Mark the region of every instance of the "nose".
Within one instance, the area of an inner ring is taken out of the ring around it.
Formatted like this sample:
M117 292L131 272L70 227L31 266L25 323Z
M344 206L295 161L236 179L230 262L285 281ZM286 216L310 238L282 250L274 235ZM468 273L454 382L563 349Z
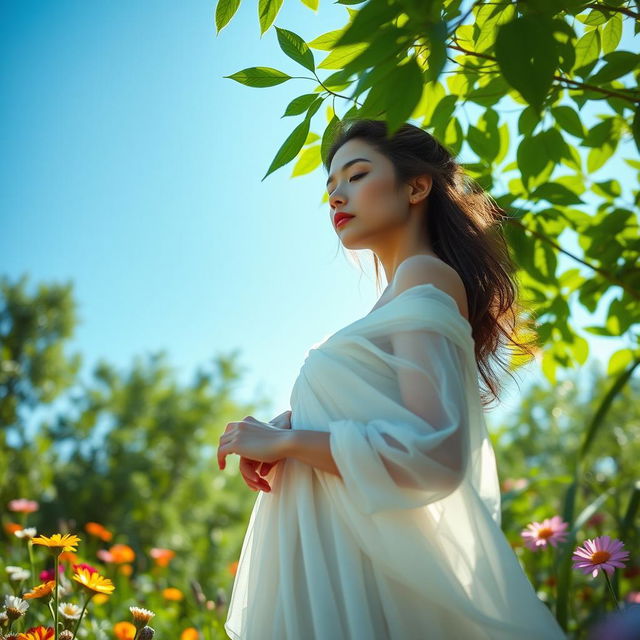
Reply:
M338 204L342 205L343 203L344 205L345 199L336 191L330 196L329 200L330 208L335 209Z

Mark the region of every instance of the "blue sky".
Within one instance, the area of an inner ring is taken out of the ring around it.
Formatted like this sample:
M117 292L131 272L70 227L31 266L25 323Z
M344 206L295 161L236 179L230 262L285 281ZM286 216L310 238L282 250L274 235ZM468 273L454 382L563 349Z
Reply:
M289 393L309 346L370 311L377 298L369 252L359 253L367 274L351 264L331 225L327 205L320 203L326 176L321 168L304 177L290 178L293 162L261 181L276 152L300 118L280 118L290 100L316 86L310 80L294 80L266 89L248 88L224 77L249 66L272 66L297 76L311 76L281 52L273 27L260 38L256 3L244 2L230 24L217 37L214 22L215 0L98 2L11 0L3 3L1 68L4 87L0 97L2 144L0 183L0 271L14 279L28 272L31 292L39 282L73 282L80 321L68 352L80 351L84 357L83 375L87 376L100 357L126 371L135 357L163 350L183 383L217 354L238 350L245 375L235 397L239 400L267 399L271 406L255 417L267 420L289 407ZM275 24L310 40L327 31L342 27L348 18L346 7L323 2L317 15L299 2L285 2ZM588 337L598 357L606 358L621 343ZM312 129L321 135L326 121L324 107L312 120ZM598 319L578 314L582 325ZM519 398L505 397L504 410ZM339 115L348 107L337 101Z

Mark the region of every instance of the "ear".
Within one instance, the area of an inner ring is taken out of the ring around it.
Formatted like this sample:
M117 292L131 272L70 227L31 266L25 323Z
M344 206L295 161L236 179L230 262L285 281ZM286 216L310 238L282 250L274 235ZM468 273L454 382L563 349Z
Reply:
M432 176L429 174L424 174L415 177L409 182L410 188L409 199L412 204L422 202L429 194L432 188L433 180Z

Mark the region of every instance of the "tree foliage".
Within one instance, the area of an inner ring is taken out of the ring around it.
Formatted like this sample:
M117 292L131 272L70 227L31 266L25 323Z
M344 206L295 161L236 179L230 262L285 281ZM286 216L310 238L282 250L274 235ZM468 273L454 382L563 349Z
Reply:
M470 177L491 194L505 214L504 230L516 268L521 303L536 319L542 371L552 385L558 384L558 371L586 364L590 344L577 331L569 302L591 313L603 306L604 320L585 327L587 332L617 340L620 346L609 359L607 389L588 421L579 446L570 460L571 482L566 489L562 514L575 531L580 518L575 512L589 451L600 434L607 431L610 408L640 363L640 270L638 263L640 237L637 210L640 199L638 181L620 181L622 161L630 176L640 177L640 54L621 47L624 35L640 31L639 3L611 0L605 3L581 0L476 1L448 0L337 0L349 12L346 26L310 39L275 25L279 46L286 56L312 74L308 91L290 100L283 115L302 118L279 148L264 177L293 161L292 177L310 173L324 162L341 120L369 118L385 120L391 134L408 120L432 133L457 156L470 155L470 161L461 163ZM247 68L225 77L251 87L265 88L294 80L294 76L273 67ZM557 617L566 629L572 538L563 548ZM258 5L261 36L274 22L283 2L265 0ZM216 11L217 32L230 22L240 2L218 0ZM325 104L326 124L316 134L310 120ZM629 494L630 513L638 506L638 488ZM510 362L513 370L523 363L516 354ZM322 69L332 72L322 80L318 74ZM336 102L346 107L340 118ZM324 57L316 62L314 50ZM473 123L471 111L479 113Z
M471 161L462 163L469 175L491 194L507 215L505 230L518 271L522 299L536 316L542 351L542 369L551 383L555 383L557 369L583 365L588 357L588 343L574 328L569 307L570 297L592 313L611 288L604 322L586 328L591 334L629 339L610 359L608 373L613 376L627 375L640 361L638 322L640 318L640 234L636 207L640 201L638 184L625 185L618 179L620 154L625 153L630 175L640 175L640 87L640 54L620 49L624 26L638 34L640 13L621 0L602 3L575 0L465 3L460 0L371 0L365 3L341 0L348 13L347 25L306 42L300 35L274 25L281 51L311 74L309 91L291 99L282 116L302 118L277 151L263 179L276 170L294 161L292 176L306 175L321 166L340 120L360 117L384 119L392 132L411 119L459 155L466 141ZM265 88L294 80L292 74L262 65L224 76L250 87ZM261 35L273 24L283 2L261 2L259 14ZM240 2L217 1L216 22L218 32L231 20ZM328 100L324 131L311 131L311 119ZM475 124L469 118L471 105L480 112ZM344 103L345 111L341 119L336 111L336 101ZM577 250L564 247L574 238ZM333 71L321 80L320 70ZM325 56L318 62L313 50ZM522 363L514 356L513 369ZM625 141L635 143L625 151ZM598 170L603 179L591 177ZM500 193L504 179L508 188ZM508 117L515 109L519 117Z

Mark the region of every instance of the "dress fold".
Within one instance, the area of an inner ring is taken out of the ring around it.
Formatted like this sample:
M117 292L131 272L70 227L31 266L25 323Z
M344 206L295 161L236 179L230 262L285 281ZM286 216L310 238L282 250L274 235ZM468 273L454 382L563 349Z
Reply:
M460 313L453 298L432 284L414 286L310 349L291 392L291 428L329 432L332 455L341 477L288 457L268 473L271 493L259 492L250 517L234 581L225 628L231 640L535 640L560 640L566 637L550 610L538 597L501 529L500 493L496 462L481 405L471 326Z

